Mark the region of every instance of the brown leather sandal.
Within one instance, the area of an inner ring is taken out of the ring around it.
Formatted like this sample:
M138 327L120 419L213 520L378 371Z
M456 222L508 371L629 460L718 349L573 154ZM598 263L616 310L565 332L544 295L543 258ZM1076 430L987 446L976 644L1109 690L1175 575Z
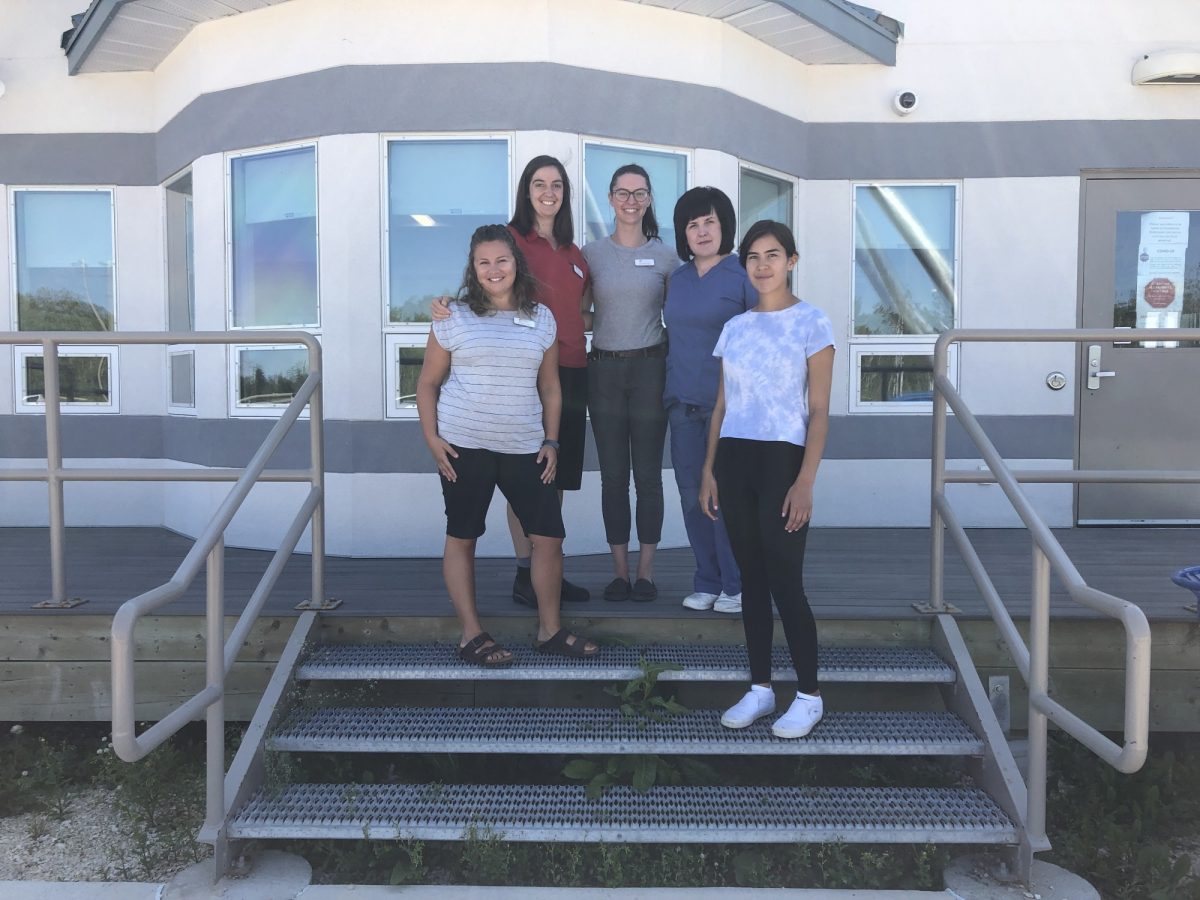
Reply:
M573 635L567 628L562 628L548 639L542 642L535 642L534 646L537 652L571 658L591 658L599 653L600 647L593 642L592 649L588 650L589 641L581 636Z
M511 652L493 640L487 632L482 632L466 644L458 648L458 655L463 661L486 668L498 668L510 666L514 661L514 657Z

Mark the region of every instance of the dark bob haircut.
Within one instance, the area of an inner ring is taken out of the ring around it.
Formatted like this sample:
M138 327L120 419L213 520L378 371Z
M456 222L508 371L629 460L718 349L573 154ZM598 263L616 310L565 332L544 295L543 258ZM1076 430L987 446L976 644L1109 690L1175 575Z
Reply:
M537 218L530 199L530 189L534 174L540 169L547 166L554 167L558 172L563 184L563 196L562 203L554 221L553 234L556 242L561 246L570 246L574 240L574 230L571 206L571 189L569 177L562 163L554 157L547 155L540 155L530 160L520 178L516 193L515 211L508 225L522 235L527 237L535 229Z
M501 224L478 226L471 238L467 263L464 271L463 280L457 295L458 300L467 304L476 315L490 315L495 312L474 268L474 254L480 244L488 242L500 242L506 244L513 257L516 269L513 291L518 310L526 317L533 317L536 306L535 293L536 283L520 250L509 228Z
M681 196L675 206L673 220L676 236L676 247L679 258L685 263L691 260L694 255L687 244L686 225L694 219L715 213L719 221L721 229L721 241L718 252L723 255L732 252L736 233L736 218L732 204L728 196L717 188L705 186L690 189Z
M786 224L772 220L761 220L756 222L748 229L739 246L738 253L739 260L744 268L751 246L762 237L773 237L777 240L789 259L797 255L795 239L791 230Z
M630 163L620 167L614 172L610 182L609 191L610 195L616 187L617 180L623 175L630 174L640 177L646 182L646 188L651 195L642 219L642 233L647 240L659 238L659 228L653 206L653 190L648 172L641 166L635 163Z

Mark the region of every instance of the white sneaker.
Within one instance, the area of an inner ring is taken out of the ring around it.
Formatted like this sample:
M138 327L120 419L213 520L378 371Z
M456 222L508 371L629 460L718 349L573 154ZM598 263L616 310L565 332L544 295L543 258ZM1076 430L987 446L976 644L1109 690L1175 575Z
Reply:
M800 738L808 735L823 716L823 699L819 696L810 696L798 692L789 709L772 724L772 733L779 738Z
M683 599L682 605L687 608L697 610L707 610L713 608L714 604L718 599L718 595L704 592L695 592Z
M774 692L771 688L753 684L748 692L732 707L721 716L721 724L729 728L738 729L747 727L760 718L773 712L776 708Z
M723 592L716 599L713 605L714 611L722 613L737 614L741 613L742 609L742 596L741 592L731 596Z

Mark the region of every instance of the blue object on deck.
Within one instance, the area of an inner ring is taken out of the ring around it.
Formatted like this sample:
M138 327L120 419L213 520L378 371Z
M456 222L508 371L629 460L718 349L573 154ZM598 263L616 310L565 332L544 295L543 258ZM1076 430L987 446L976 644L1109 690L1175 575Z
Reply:
M1200 617L1200 566L1191 566L1178 570L1172 577L1172 581L1179 586L1190 590L1195 594L1197 601L1197 612Z

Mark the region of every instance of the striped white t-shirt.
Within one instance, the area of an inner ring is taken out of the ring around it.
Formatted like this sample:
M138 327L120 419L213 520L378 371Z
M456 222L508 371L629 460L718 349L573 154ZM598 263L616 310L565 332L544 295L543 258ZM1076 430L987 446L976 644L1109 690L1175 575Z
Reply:
M432 330L437 342L451 354L450 373L440 392L437 409L439 434L445 440L460 447L514 454L538 453L543 440L542 406L537 388L537 376L545 352L556 340L556 322L548 308L539 304L535 309L532 328L524 317L513 311L496 311L490 315L476 316L465 303L453 302L450 317L433 323Z

